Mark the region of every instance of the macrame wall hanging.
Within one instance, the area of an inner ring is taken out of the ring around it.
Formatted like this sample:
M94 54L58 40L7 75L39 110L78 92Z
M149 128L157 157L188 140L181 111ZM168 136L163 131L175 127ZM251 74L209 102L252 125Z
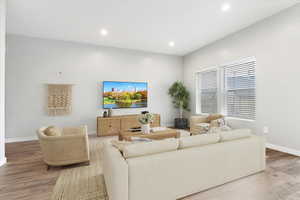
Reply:
M48 84L48 107L47 105L48 114L52 116L61 115L67 115L71 113L72 109L72 86L74 85L68 84Z

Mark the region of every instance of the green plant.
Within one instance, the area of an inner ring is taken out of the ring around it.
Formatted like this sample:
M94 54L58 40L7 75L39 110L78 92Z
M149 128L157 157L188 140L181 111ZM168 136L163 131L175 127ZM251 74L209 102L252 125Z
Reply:
M183 84L182 82L178 81L177 81L170 87L168 93L172 98L173 99L172 102L175 108L179 108L180 114L180 118L183 118L183 110L185 110L189 111L189 92Z
M139 121L140 123L146 125L144 124L149 124L153 122L154 116L154 115L150 113L145 113L147 114L141 114L139 117Z

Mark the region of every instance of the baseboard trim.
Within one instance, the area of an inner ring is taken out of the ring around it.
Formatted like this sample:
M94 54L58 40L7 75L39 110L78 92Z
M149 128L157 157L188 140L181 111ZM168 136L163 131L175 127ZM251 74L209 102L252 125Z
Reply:
M7 161L6 157L5 157L1 159L0 162L0 167L6 163Z
M11 143L18 142L33 141L38 139L37 136L31 136L27 137L22 137L8 138L5 139L5 143Z
M5 139L5 143L9 143L20 142L33 141L38 140L37 136L31 136L27 137L23 137L7 138ZM92 131L87 133L89 134L87 135L95 135L96 133L96 131Z
M297 156L300 156L300 151L298 150L293 149L277 145L271 144L272 143L267 143L266 146L267 148L282 152Z
M163 125L161 126L163 127L174 127L174 123L168 123Z

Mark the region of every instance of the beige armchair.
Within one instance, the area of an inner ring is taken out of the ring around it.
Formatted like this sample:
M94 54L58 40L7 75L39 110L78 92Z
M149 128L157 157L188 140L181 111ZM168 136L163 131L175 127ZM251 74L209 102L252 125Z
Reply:
M190 129L191 135L195 135L204 133L207 131L201 126L199 125L202 123L211 123L211 121L221 118L225 117L224 116L220 114L213 114L209 115L203 115L191 116L190 119Z
M44 132L46 129L46 127L40 128L38 131L38 136L43 155L43 159L45 163L49 166L60 166L78 163L85 162L89 162L90 159L89 154L89 145L88 140L87 129L86 125L81 127L75 127L63 128L61 131L61 135L57 136L47 136Z
M195 135L200 134L204 131L202 127L199 126L200 123L208 123L207 116L201 115L197 116L191 116L190 119L190 131L192 135Z

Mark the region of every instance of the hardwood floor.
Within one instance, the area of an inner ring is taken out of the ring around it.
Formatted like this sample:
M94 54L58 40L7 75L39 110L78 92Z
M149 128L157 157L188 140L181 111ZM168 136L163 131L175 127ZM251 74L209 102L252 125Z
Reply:
M184 198L184 200L255 200L300 200L300 158L295 156L271 150L267 150L266 154L267 156L267 167L265 172L260 173L240 179L224 185Z
M185 200L273 200L296 200L300 199L300 158L298 157L270 150L267 150L267 171L235 181L206 191L183 198ZM60 171L66 168L51 168L48 172L45 165L42 161L42 157L39 145L37 141L31 141L33 142L11 143L6 145L8 163L0 168L0 200L47 200L50 196ZM96 140L101 138L92 138Z
M59 169L55 169L48 171L47 170L45 165L42 161L42 157L40 149L38 142L34 141L33 142L11 143L6 145L6 155L8 162L7 164L0 168L0 199L7 200L28 200L47 199L51 194L54 185L58 176Z

